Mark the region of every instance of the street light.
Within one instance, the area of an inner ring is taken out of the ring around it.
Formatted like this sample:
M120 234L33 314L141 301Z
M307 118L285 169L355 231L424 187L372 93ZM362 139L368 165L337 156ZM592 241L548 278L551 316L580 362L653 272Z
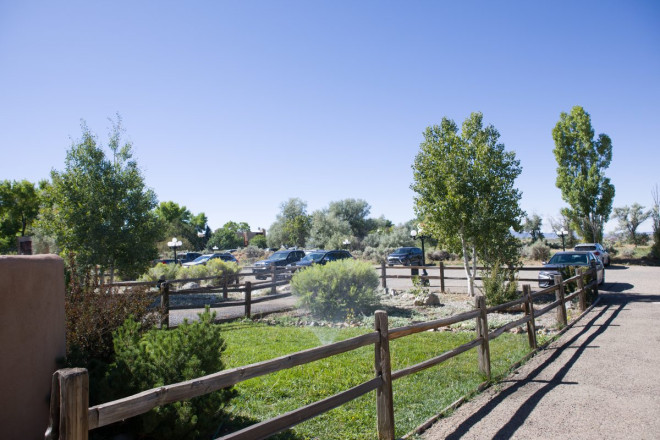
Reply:
M430 238L430 236L426 235L424 235L421 226L418 230L412 229L414 230L411 230L410 234L413 239L418 239L421 241L422 253L422 266L426 266L425 257L425 253L424 240Z
M171 241L167 243L168 247L172 248L174 252L175 265L176 263L177 265L177 248L182 246L182 242L175 237L173 237Z
M213 246L212 250L214 251L215 254L217 252L219 248L217 246Z
M342 242L343 246L343 247L348 248L349 244L350 246L350 241L347 239L346 239Z
M562 241L562 248L564 252L565 250L565 237L568 233L569 232L562 228L557 234L561 237Z

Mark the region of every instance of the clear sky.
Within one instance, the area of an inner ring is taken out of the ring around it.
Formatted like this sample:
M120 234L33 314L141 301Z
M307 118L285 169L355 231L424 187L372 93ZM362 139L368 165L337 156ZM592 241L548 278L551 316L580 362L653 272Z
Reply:
M105 145L110 125L107 119L119 112L147 183L162 201L173 200L195 213L206 212L213 230L230 220L248 222L253 229L271 226L283 201L296 196L307 202L309 212L345 198L364 198L371 206L371 217L383 215L397 224L413 218L412 165L425 128L447 116L460 124L472 111L483 111L485 122L496 126L507 149L515 151L524 170L516 184L523 193L522 209L543 216L545 230L564 204L555 185L556 169L551 132L561 113L581 104L591 115L595 133L607 133L613 140L613 162L607 173L616 187L615 207L637 202L649 207L653 185L659 184L660 142L656 131L660 123L660 2L656 1L324 1L80 1L46 2L0 0L0 179L44 180L52 169L63 170L66 151L81 134L81 118Z

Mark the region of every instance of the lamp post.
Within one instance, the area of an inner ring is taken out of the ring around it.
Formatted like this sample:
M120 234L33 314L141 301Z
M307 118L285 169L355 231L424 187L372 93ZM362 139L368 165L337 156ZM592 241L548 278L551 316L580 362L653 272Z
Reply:
M179 263L178 262L177 257L177 248L181 246L182 242L175 237L173 237L171 241L167 243L168 246L173 249L174 253L175 264Z
M217 252L219 248L217 246L213 246L212 251L213 249L213 253L217 253Z
M416 229L411 230L410 234L413 239L418 239L421 241L422 253L422 266L426 266L425 257L425 253L424 240L428 238L430 238L430 236L424 235L422 231L422 230L421 226L418 230L414 230Z
M562 248L564 252L565 250L565 237L568 233L569 232L562 228L557 234L561 237L562 241Z
M344 248L348 248L349 244L350 246L350 241L347 239L345 239L342 243L342 244Z

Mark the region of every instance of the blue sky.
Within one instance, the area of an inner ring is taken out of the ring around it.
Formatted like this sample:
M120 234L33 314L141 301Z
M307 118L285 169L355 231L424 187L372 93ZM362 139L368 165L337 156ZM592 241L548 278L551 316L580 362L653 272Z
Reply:
M507 149L515 151L524 170L516 184L523 193L522 209L543 216L545 230L564 204L557 188L551 131L562 112L581 104L591 115L595 133L607 133L614 142L613 162L607 173L616 187L615 207L637 202L649 207L653 185L659 184L660 142L655 132L660 120L660 4L656 1L565 1L543 2L517 1L249 1L137 2L119 1L41 2L0 0L0 179L38 181L63 168L66 151L81 134L81 118L105 144L110 125L107 119L119 112L148 184L162 201L171 200L188 207L193 213L205 212L213 229L230 220L248 222L254 228L271 226L283 200L296 196L307 202L309 212L345 198L362 198L372 206L371 213L399 223L414 218L411 166L426 128L447 116L460 124L472 111L482 111L485 121L496 126Z

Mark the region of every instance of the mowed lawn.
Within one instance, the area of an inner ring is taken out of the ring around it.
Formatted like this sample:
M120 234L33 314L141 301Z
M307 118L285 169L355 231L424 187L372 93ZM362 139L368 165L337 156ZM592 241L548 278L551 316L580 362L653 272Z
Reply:
M237 385L238 396L233 399L228 408L233 420L220 427L218 435L279 415L330 396L374 378L374 347L368 346L351 352L246 381ZM478 371L477 354L474 349L435 367L397 380L393 383L396 435L401 437L460 397L471 394L484 379ZM367 333L370 329L362 328L288 327L246 322L224 325L224 336L227 346L224 356L226 368L242 366ZM375 391L306 422L274 438L287 439L376 439L376 414ZM393 371L421 362L472 340L475 336L474 332L426 332L390 341ZM492 373L494 378L504 376L512 365L529 352L526 336L507 333L491 342Z

